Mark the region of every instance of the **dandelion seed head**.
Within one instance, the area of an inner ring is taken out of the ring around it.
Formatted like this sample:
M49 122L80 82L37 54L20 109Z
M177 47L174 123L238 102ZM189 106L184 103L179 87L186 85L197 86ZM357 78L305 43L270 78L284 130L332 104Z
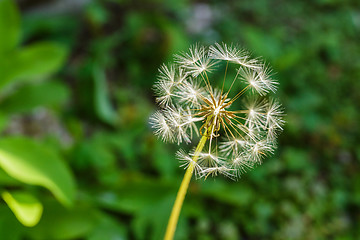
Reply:
M224 175L233 179L262 162L265 157L272 154L276 146L276 139L284 125L282 105L276 100L267 96L270 92L275 93L279 84L274 78L270 67L257 58L252 58L248 52L232 44L216 43L208 47L197 45L191 46L188 51L175 55L174 60L176 64L162 65L159 70L158 80L154 86L156 101L160 109L150 117L150 123L154 130L155 135L164 141L180 144L184 142L189 144L200 137L207 141L200 148L188 153L183 150L179 150L176 155L180 162L181 167L187 168L192 167L198 177L206 178L210 176Z

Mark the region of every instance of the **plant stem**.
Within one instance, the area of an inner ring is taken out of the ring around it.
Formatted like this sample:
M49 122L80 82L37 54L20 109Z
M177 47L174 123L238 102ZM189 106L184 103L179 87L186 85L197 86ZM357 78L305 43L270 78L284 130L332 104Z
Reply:
M194 169L194 164L190 162L189 166L186 171L184 177L182 181L179 189L177 195L168 223L164 240L173 240L178 220L183 203L190 182ZM196 149L193 157L193 161L196 162L198 159L199 154L202 150L205 144L208 137L204 134L201 139Z

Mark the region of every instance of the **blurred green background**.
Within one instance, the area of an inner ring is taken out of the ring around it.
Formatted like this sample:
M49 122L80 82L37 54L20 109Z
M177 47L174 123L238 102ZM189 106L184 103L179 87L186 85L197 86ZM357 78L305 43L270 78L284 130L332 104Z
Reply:
M236 182L221 177L192 181L176 232L176 239L225 240L248 239L332 239L339 240L360 239L360 130L360 1L341 0L289 1L284 0L204 1L165 1L155 0L141 1L119 0L0 0L0 239L85 239L94 240L147 239L162 239L174 199L184 172L174 157L178 146L164 143L154 137L148 123L148 117L156 108L151 87L156 79L160 63L171 61L173 54L185 50L193 43L211 44L215 42L238 43L253 52L254 56L262 56L273 68L280 85L277 96L286 108L286 126L279 139L279 147L275 155Z

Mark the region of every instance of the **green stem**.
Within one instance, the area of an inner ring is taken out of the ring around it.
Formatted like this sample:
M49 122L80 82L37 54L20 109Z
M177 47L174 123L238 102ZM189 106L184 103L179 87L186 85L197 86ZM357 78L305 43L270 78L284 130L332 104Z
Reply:
M178 220L183 203L193 172L195 167L193 163L190 163L188 168L187 169L179 189L177 195L168 223L164 240L173 240ZM204 134L201 139L195 151L193 158L193 162L197 162L199 154L202 150L203 149L208 137Z

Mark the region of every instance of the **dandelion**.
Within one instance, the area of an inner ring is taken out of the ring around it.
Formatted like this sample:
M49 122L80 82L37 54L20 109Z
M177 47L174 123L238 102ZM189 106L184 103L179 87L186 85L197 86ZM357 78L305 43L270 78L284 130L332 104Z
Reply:
M200 138L197 147L189 153L183 150L179 150L176 156L180 161L180 165L185 168L186 172L178 193L168 225L165 239L172 239L174 234L183 201L193 173L196 177L205 179L211 176L223 175L232 179L236 179L243 173L261 163L264 158L273 153L276 146L276 139L284 124L282 107L278 101L266 96L270 93L275 93L279 84L272 76L270 67L259 60L251 58L248 52L233 45L217 44L209 47L194 45L188 51L175 56L175 63L161 66L159 72L159 78L154 87L157 102L160 108L149 119L156 135L164 141L180 144L184 142L189 143Z

